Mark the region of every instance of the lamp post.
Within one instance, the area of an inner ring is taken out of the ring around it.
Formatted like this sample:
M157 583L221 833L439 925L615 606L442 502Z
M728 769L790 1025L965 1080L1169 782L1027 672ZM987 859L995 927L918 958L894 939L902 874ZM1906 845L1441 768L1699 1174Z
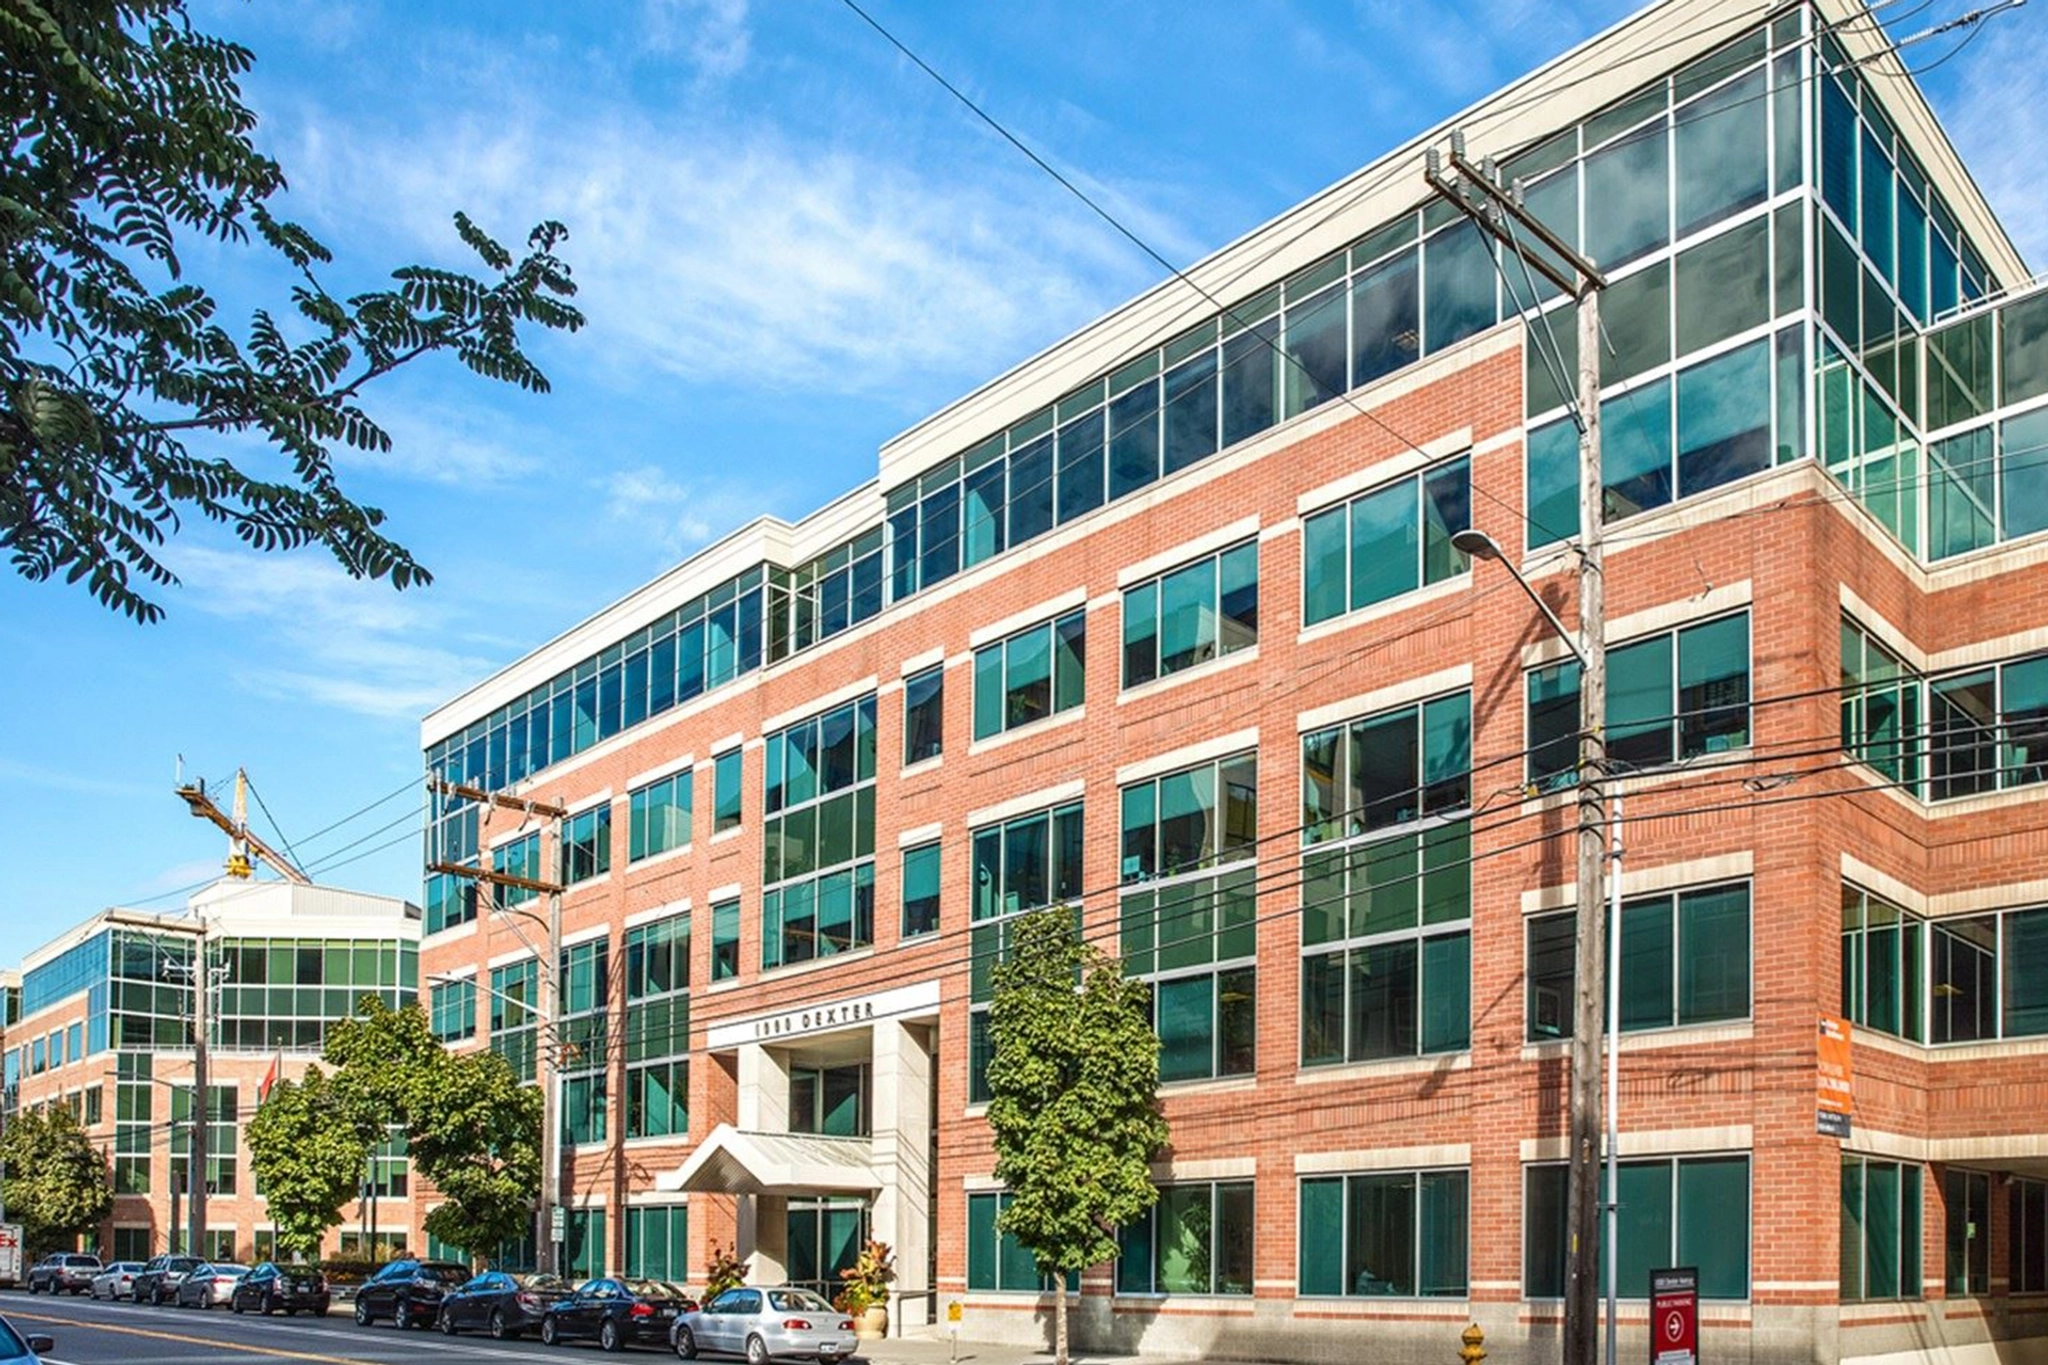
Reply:
M1617 1365L1618 1097L1619 994L1605 983L1607 963L1620 964L1619 866L1622 854L1619 797L1605 816L1601 814L1605 674L1604 603L1595 587L1596 609L1581 613L1589 626L1583 639L1570 632L1488 533L1470 528L1452 534L1451 545L1471 557L1499 563L1528 597L1580 664L1579 852L1575 936L1576 993L1571 1048L1569 1180L1570 1235L1567 1295L1591 1294L1585 1232L1598 1210L1583 1207L1593 1199L1599 1159L1592 1137L1604 1126L1606 1197L1604 1203L1605 1353L1607 1365ZM1606 1004L1606 1096L1602 1105L1597 1077L1603 996ZM1606 952L1601 952L1601 916L1606 911ZM1566 1341L1566 1363L1573 1365L1575 1341ZM1607 877L1606 858L1615 863L1612 880Z

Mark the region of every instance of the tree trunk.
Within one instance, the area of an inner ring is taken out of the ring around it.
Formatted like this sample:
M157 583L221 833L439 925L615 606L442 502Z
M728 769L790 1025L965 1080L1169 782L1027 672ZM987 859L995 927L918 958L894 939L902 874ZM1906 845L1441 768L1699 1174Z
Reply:
M1065 1274L1056 1274L1054 1278L1055 1292L1055 1365L1068 1365L1068 1306Z

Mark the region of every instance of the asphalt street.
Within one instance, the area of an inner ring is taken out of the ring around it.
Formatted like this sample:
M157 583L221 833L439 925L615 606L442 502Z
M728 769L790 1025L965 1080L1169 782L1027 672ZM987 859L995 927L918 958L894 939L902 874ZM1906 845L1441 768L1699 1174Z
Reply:
M450 1338L431 1330L399 1330L384 1322L368 1328L355 1327L346 1305L337 1305L327 1318L238 1316L223 1309L205 1310L100 1302L84 1298L33 1296L19 1290L0 1292L0 1310L24 1336L35 1332L52 1336L55 1344L44 1360L56 1365L255 1365L263 1360L313 1362L323 1365L453 1365L457 1362L528 1361L544 1358L559 1362L603 1355L594 1343L548 1348L531 1339L498 1343L481 1334ZM673 1358L665 1347L634 1346L626 1354L650 1359Z

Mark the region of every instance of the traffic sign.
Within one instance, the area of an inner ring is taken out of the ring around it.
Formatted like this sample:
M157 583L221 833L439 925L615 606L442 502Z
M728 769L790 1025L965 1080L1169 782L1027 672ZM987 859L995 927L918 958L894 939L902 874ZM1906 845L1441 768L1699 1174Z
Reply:
M551 1208L550 1227L550 1241L557 1243L563 1242L566 1238L566 1209L560 1205L556 1205Z
M1696 1267L1652 1270L1650 1277L1650 1365L1698 1365L1698 1273Z

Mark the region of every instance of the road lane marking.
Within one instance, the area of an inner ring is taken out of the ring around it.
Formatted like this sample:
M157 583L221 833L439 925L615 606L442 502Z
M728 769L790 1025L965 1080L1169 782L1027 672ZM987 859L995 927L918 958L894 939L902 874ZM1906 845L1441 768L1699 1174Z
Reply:
M8 1314L11 1319L41 1322L90 1331L118 1333L165 1341L264 1356L269 1358L319 1362L323 1365L380 1365L380 1363L359 1358L299 1351L245 1344L217 1338L207 1338L149 1329L15 1311Z

